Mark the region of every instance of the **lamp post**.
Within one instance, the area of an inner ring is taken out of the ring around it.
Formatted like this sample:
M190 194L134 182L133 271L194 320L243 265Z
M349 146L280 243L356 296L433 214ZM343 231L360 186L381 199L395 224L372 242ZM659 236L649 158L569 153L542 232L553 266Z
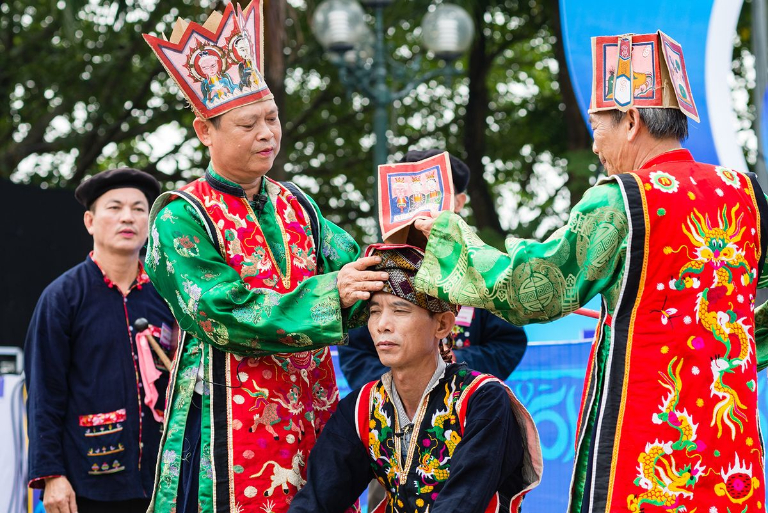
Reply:
M377 194L378 166L386 162L388 153L387 132L389 106L395 101L404 97L420 84L438 76L450 78L459 73L453 62L468 49L474 34L474 27L470 15L463 9L453 4L441 4L426 14L422 22L422 37L424 46L445 63L440 68L426 72L421 71L421 54L406 65L388 58L385 39L384 10L394 0L361 0L364 5L372 10L374 22L373 33L365 20L365 14L360 4L354 0L326 0L318 6L313 16L312 31L339 70L340 80L349 91L358 91L370 99L374 107L373 132L375 136L374 157L374 205L378 201ZM389 86L388 77L402 84L398 89Z

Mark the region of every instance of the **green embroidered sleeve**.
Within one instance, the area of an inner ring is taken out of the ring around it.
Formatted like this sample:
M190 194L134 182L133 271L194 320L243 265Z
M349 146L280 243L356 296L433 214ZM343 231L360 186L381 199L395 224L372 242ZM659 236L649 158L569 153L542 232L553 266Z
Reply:
M628 239L628 222L620 190L614 182L592 187L574 208L567 224L543 242L513 238L506 240L506 254L483 243L466 223L455 214L444 212L436 219L428 243L424 262L416 278L416 286L428 293L454 303L487 309L516 325L552 320L562 317L582 306L600 292L605 296L610 312L615 308L623 276L623 267Z
M327 220L320 217L322 240L318 261L322 261L326 273L306 279L292 292L283 295L267 288L249 290L237 272L227 264L209 238L198 215L185 200L174 200L160 211L151 226L146 263L146 268L157 290L165 299L182 329L207 343L229 352L249 356L309 350L343 342L346 337L345 319L349 313L342 315L336 283L337 272L343 265L356 259L360 249L350 236Z
M320 248L318 252L318 269L328 272L338 271L345 265L357 259L360 254L359 246L349 234L334 223L324 218L321 213L319 208L313 199L307 196L318 215L320 223ZM367 322L367 301L358 301L352 307L342 310L342 316L346 330L361 326ZM344 344L348 343L345 336Z

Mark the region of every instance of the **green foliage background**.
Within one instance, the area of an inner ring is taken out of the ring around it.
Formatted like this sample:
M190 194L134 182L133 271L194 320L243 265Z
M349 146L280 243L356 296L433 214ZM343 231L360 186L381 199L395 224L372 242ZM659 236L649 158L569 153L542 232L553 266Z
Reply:
M207 154L194 136L191 110L141 37L141 33L169 34L176 16L203 22L212 9L222 9L224 3L210 0L163 3L153 0L0 0L0 95L8 100L0 103L0 176L45 187L74 187L87 175L123 164L148 170L170 188L198 177L207 164ZM468 161L473 173L467 216L493 244L501 246L505 234L544 237L564 223L570 206L597 177L597 162L590 150L590 139L572 96L559 43L558 0L457 0L477 21L473 50L456 64L464 73L450 82L438 78L419 85L391 106L389 140L391 162L411 148L441 147ZM278 84L284 133L281 154L271 177L294 180L316 197L326 215L367 243L375 238L375 222L370 201L373 195L372 106L367 97L346 91L336 69L310 31L310 19L318 2L311 0L267 0L264 8L284 17L283 30L269 33L266 45L282 46L265 65L285 70L283 85ZM436 3L431 0L397 0L384 11L389 54L401 66L421 60L420 67L425 73L443 64L429 56L420 41L420 18ZM397 91L408 81L392 71L390 87Z

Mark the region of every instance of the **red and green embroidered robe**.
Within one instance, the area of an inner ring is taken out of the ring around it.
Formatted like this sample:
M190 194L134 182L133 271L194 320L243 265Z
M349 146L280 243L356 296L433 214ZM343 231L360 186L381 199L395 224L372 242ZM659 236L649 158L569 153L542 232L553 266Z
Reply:
M754 301L760 271L763 267L767 232L765 199L752 177L724 168L696 163L685 149L658 155L638 171L613 177L590 189L571 214L568 225L544 242L509 239L505 255L483 244L458 218L443 213L433 227L424 264L416 279L417 287L441 298L488 309L517 324L546 321L567 315L599 293L603 296L603 309L587 372L576 445L576 456L570 511L644 511L756 512L765 507L763 456L757 405L757 368L767 365L765 339L755 341Z
M355 312L341 312L336 284L336 270L358 257L359 248L347 234L328 221L320 217L320 249L314 247L307 215L296 198L283 185L265 178L261 190L269 199L259 217L251 208L242 188L209 170L204 177L158 199L152 209L147 269L161 295L165 298L186 335L179 349L170 387L166 430L161 448L153 506L155 511L172 511L175 506L187 414L191 400L202 400L202 426L199 504L202 512L286 512L294 494L304 484L307 455L339 399L328 345L344 342L346 316ZM318 262L327 273L317 274Z

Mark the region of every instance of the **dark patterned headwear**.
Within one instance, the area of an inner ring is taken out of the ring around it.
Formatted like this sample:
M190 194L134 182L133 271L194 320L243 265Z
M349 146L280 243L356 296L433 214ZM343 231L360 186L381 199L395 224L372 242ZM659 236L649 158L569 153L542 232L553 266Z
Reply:
M439 299L416 290L413 285L413 281L420 267L424 257L424 252L419 248L410 245L390 244L379 243L371 245L367 248L365 256L378 256L382 258L382 262L371 269L387 272L390 277L384 286L383 291L392 294L430 311L438 313L452 311L455 315L458 311L458 307Z

